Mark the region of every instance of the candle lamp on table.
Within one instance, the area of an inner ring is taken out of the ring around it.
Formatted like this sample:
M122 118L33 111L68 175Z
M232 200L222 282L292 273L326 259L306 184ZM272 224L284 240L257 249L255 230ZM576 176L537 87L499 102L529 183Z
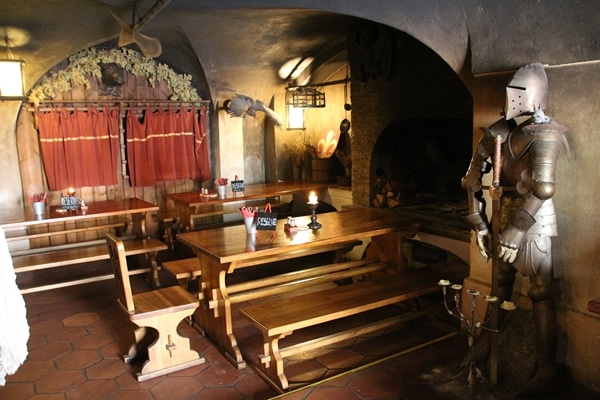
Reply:
M315 230L319 229L323 226L318 221L317 223L316 208L317 210L319 204L318 199L315 193L311 192L309 196L309 200L308 203L307 203L311 211L311 221L308 225L308 228Z

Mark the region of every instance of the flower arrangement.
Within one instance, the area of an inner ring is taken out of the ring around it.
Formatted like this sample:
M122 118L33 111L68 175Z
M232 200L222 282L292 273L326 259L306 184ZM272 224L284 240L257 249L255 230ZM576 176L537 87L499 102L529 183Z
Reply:
M346 148L348 149L340 149L336 150L334 154L335 154L336 157L341 163L343 165L346 176L350 176L351 174L352 162L352 157L350 148Z
M31 196L30 200L32 203L37 202L45 202L47 194L48 193L44 192L42 193L35 193Z
M170 100L191 101L201 100L196 90L191 85L192 75L177 74L168 66L157 62L150 58L145 57L136 51L127 48L104 50L99 50L95 48L91 48L79 52L69 57L69 65L64 69L50 73L43 77L38 85L31 90L29 100L37 105L42 100L55 97L56 93L71 90L72 85L82 85L89 89L90 85L89 76L101 78L101 64L115 63L133 75L146 77L152 87L157 79L166 82L173 92Z
M304 158L308 148L308 146L304 139L298 135L294 142L291 146L285 145L285 147L290 157L290 163L294 166L302 166L304 163Z
M214 181L215 185L220 186L226 186L228 183L228 178L225 178L221 177L219 178L218 178Z

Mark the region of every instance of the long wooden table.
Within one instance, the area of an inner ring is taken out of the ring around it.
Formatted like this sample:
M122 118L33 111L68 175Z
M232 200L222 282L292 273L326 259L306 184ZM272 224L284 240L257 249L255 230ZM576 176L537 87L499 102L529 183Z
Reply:
M291 181L289 182L282 182L246 185L244 192L239 192L233 193L230 185L228 185L226 198L220 198L212 191L209 196L203 196L200 191L166 194L165 197L174 202L180 221L182 233L188 231L192 225L191 220L192 216L198 214L209 213L213 207L217 207L232 203L250 200L276 198L287 195L291 195L313 191L318 192L327 189L328 184L299 181Z
M249 268L277 260L303 256L304 254L327 249L336 244L367 238L371 239L366 255L383 261L391 261L399 272L405 268L405 262L402 255L401 246L403 237L415 235L423 222L419 219L370 208L358 208L337 212L318 214L318 220L323 226L318 230L303 230L290 234L284 231L284 221L278 221L275 238L270 231L260 231L255 236L246 234L245 226L233 226L208 230L183 233L177 235L179 240L190 247L199 258L201 266L200 288L203 305L196 311L196 321L211 339L224 350L229 359L241 369L245 366L233 329L231 304L225 277L242 268ZM299 226L307 225L310 221L309 216L295 218ZM209 303L214 306L211 310Z
M149 239L146 230L147 213L158 211L158 206L137 198L122 199L93 202L87 203L87 209L64 210L59 205L47 205L43 216L35 216L30 203L21 208L0 210L0 227L4 230L16 273L23 273L75 264L108 259L108 252L104 235L108 232L114 232L118 235L138 240L128 242L130 254L149 255L154 284L159 285L156 261L154 260L157 250L167 247L155 239ZM80 279L76 279L22 289L23 293L51 289L106 279L109 275L99 275Z
M101 218L107 218L123 216L129 216L131 219L131 231L136 237L141 238L147 237L145 222L147 213L160 210L158 206L138 198L125 198L127 199L110 200L87 203L87 210L83 211L79 209L73 210L64 210L60 205L47 205L43 216L36 216L30 204L20 208L4 209L0 209L0 226L6 232L15 231L45 224L79 222Z

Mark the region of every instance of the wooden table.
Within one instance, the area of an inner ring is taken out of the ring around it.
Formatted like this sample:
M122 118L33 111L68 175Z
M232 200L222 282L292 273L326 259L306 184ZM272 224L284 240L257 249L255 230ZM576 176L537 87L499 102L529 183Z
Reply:
M401 248L402 239L407 236L414 236L420 227L422 221L416 218L370 208L357 208L348 210L317 215L322 228L316 231L303 230L290 234L284 231L284 221L278 221L275 238L267 231L259 232L255 238L247 234L243 225L177 234L178 240L191 247L200 260L201 268L200 286L204 304L196 311L196 321L212 340L223 349L230 360L239 368L243 368L245 364L233 333L232 310L226 283L226 276L241 268L248 268L281 259L303 256L303 252L313 252L339 243L367 238L371 239L367 252L367 257L377 257L381 261L392 261L400 272L405 266ZM295 218L298 226L307 225L310 221L309 216ZM208 306L209 302L219 305L211 310ZM247 238L253 239L250 247L247 242Z
M88 208L84 213L80 210L63 210L61 206L56 205L46 206L46 210L43 217L34 215L31 205L29 204L22 208L6 209L0 209L0 226L7 232L47 224L76 222L100 218L106 218L122 216L130 216L131 220L131 232L138 238L143 238L147 237L145 222L147 213L153 211L158 211L159 207L153 204L137 198L129 198L125 199L101 201L87 203Z
M21 208L0 210L0 227L4 230L16 273L30 272L69 265L108 259L108 253L105 237L106 232L114 232L118 235L137 240L129 240L131 254L149 255L154 284L159 285L157 267L154 259L157 248L167 246L154 239L149 239L146 230L146 217L148 212L156 212L160 207L137 198L119 199L87 203L87 210L64 210L58 205L46 206L44 216L35 216L30 203ZM24 289L22 293L27 293L85 283L108 278L113 274L61 281L57 283L40 285Z
M214 192L209 193L213 196L201 196L201 192L197 191L181 193L171 193L166 195L166 198L173 201L176 206L181 225L181 232L189 231L192 225L191 220L193 215L209 212L211 206L221 206L229 203L240 202L247 200L275 198L286 195L291 195L313 191L317 192L328 188L329 184L298 181L292 181L290 182L281 182L260 184L246 185L244 192L239 192L233 193L230 185L227 186L227 198L218 198Z

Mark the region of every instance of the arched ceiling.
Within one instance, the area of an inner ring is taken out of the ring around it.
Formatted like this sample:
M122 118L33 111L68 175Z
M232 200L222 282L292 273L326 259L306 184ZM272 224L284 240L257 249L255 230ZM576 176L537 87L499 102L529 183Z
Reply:
M303 56L335 55L338 49L343 49L348 33L359 19L376 21L405 32L431 48L457 72L461 71L469 53L471 58L468 63L475 73L512 69L532 61L557 64L596 60L600 58L598 43L600 28L596 21L600 15L600 2L592 0L546 0L541 2L478 0L379 0L375 1L343 0L283 0L279 1L254 0L173 0L140 30L144 35L159 38L164 49L158 60L199 78L205 77L212 99L234 92L249 93L257 97L271 96L275 88L286 85L277 75L278 68L289 58ZM85 48L107 42L115 43L121 28L110 11L130 21L133 2L129 0L4 0L0 4L0 27L16 27L26 31L31 39L29 43L11 50L15 56L26 60L27 89L47 71L70 55ZM156 0L139 0L136 7L141 15L154 4Z

